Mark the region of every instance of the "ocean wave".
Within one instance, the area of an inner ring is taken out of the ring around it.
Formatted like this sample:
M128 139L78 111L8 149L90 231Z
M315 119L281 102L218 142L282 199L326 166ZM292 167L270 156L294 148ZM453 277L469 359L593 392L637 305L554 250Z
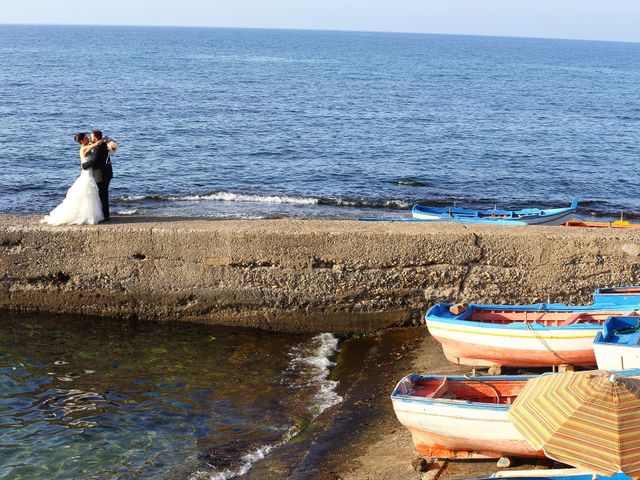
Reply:
M431 186L429 183L411 178L400 178L402 179L398 179L391 182L390 183L401 186L420 187L426 187Z
M134 215L139 213L139 210L137 209L130 209L126 210L120 210L116 211L117 214L126 216L127 215Z
M328 378L335 363L329 359L338 352L339 339L330 333L323 333L312 337L309 341L293 347L289 353L290 358L284 381L291 390L314 390L307 408L313 420L327 409L343 401L343 399L335 390L339 383ZM238 467L221 470L209 471L200 470L191 474L188 480L227 480L244 475L249 472L255 463L262 460L274 449L287 443L300 432L298 425L289 427L280 440L274 443L263 445L247 453L240 458Z
M288 429L286 433L281 440L275 443L264 445L253 450L242 456L240 460L240 465L236 468L213 472L209 471L196 471L190 475L189 480L227 480L244 475L249 472L255 463L263 459L274 449L286 443L299 432L299 428L294 426Z
M411 208L414 202L398 199L376 200L359 199L339 198L324 198L319 200L318 205L327 205L351 207L362 208L375 208L396 209L403 210Z
M338 352L339 339L330 333L323 333L313 337L309 342L295 348L290 352L291 359L289 369L289 386L294 389L305 388L315 389L312 400L308 406L309 411L314 419L327 409L343 401L343 399L336 391L339 382L329 379L331 368L336 364L329 359Z
M118 198L117 200L126 203L138 202L146 200L150 201L185 202L212 201L254 203L289 204L297 204L314 205L319 203L319 198L309 197L282 195L254 195L221 191L208 194L192 195L129 195Z

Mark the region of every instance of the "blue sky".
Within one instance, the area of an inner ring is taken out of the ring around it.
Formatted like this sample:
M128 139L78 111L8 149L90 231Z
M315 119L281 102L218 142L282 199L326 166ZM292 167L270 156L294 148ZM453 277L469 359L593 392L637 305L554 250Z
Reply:
M84 0L1 0L0 23L91 24L156 25L327 29L467 34L613 40L640 42L640 1L634 0L224 0L105 0L96 2Z

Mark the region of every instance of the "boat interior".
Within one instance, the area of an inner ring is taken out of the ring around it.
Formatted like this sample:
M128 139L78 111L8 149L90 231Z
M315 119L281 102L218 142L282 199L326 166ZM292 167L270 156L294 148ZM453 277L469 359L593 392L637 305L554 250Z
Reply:
M446 377L421 377L413 386L411 395L426 398L436 398L496 404L512 404L526 384L527 380L494 380L483 380L479 377L471 377L462 379Z
M613 287L611 288L603 288L599 289L598 294L614 295L621 295L640 294L640 287Z
M640 343L640 319L631 317L622 317L611 317L604 325L602 331L602 335L598 335L595 342L610 343L627 346L638 346Z
M493 324L504 325L514 323L523 322L536 323L551 327L562 326L567 326L575 324L597 324L602 325L608 317L613 316L627 315L638 316L637 312L605 311L585 311L581 312L561 311L507 310L509 309L486 309L470 308L458 316L457 319Z

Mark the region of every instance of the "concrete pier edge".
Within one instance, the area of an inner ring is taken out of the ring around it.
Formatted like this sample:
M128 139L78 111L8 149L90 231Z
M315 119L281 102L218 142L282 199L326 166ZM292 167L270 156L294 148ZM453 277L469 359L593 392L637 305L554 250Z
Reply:
M589 303L592 291L599 286L640 284L640 231L557 227L511 227L439 223L427 224L317 220L210 220L152 217L121 217L102 225L52 227L39 223L40 217L0 215L0 309L86 314L160 321L178 320L299 332L367 332L388 326L419 322L429 306L438 301L510 303L554 302Z

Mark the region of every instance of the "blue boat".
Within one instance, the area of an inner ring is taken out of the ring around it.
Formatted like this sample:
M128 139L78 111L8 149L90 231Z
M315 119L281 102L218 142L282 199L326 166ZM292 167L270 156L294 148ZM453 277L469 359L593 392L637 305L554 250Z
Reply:
M634 304L640 303L639 301L640 297L640 286L624 286L620 287L608 287L596 289L593 295L594 303L601 304L617 305Z
M628 298L626 303L609 304L601 302L583 306L573 306L564 304L504 305L471 304L458 306L450 303L437 303L426 313L425 322L432 336L441 343L446 358L453 363L464 365L494 367L500 366L547 367L566 364L588 366L597 365L592 342L609 316L628 315L640 308L640 295L635 302Z
M455 207L448 208L421 206L423 205L414 205L412 209L413 218L425 221L459 221L463 219L469 223L483 223L495 221L508 222L520 222L529 225L560 225L572 220L574 214L577 209L579 201L579 197L573 197L571 206L567 208L545 209L529 208L518 210L474 210Z
M640 316L611 316L605 322L600 332L598 332L594 340L593 345L597 363L599 369L612 370L621 370L640 367Z
M497 219L488 219L480 218L476 219L470 218L453 218L445 221L449 222L465 224L485 224L494 225L517 226L525 226L528 224L524 221ZM369 217L357 218L358 221L377 222L389 222L412 223L431 223L435 221L417 218L391 218Z

